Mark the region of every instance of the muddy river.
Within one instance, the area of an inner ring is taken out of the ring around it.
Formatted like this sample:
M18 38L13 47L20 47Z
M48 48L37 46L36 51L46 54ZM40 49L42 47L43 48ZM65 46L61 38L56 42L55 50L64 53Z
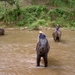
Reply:
M46 69L44 66L43 59L41 59L41 65L40 67L36 67L36 53L35 48L37 40L38 32L39 31L35 31L21 30L13 30L7 29L5 30L5 34L4 36L0 36L0 75L75 75L75 31L69 30L67 30L61 29L62 33L61 40L61 42L54 42L54 40L52 38L52 33L54 29L44 30L43 30L45 33L49 42L51 48L50 49L48 56L48 66Z

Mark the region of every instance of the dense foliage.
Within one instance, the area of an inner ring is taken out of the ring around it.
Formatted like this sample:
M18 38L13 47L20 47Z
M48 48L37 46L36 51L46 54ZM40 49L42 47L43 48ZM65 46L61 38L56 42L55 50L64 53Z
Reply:
M2 7L0 7L0 21L2 21L11 27L14 26L26 26L32 29L33 27L33 29L36 28L41 25L44 26L49 26L53 27L57 25L55 24L60 24L61 27L75 27L75 12L73 3L75 3L75 1L73 0L59 0L61 1L57 0L45 0L48 1L44 4L46 5L36 5L35 6L36 0L32 0L34 4L34 5L28 6L24 8L21 8L18 2L16 1L15 1L16 3L15 4L16 8L8 10L8 8L5 12L5 9ZM69 5L68 6L70 7L68 11L68 8L67 10L61 7L62 8L57 7L60 6L59 2L60 3L63 3L61 4L62 6L64 2L64 6L66 3L66 1ZM47 4L49 6L51 3L51 7L55 7L52 9L47 8Z

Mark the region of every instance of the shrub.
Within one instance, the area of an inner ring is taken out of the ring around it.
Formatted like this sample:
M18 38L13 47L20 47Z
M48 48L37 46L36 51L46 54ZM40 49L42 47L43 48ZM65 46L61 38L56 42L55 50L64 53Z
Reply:
M29 29L38 29L40 25L41 26L45 26L46 25L46 21L44 19L40 19L38 20L30 25L29 24Z

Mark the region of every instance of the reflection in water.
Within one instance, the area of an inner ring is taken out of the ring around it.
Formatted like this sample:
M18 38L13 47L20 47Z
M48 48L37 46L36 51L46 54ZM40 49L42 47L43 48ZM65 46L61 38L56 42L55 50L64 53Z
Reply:
M52 35L53 29L49 29L51 30L43 30L47 36L49 42L51 47L50 51L48 55L48 59L49 65L47 68L44 68L43 64L44 64L42 59L41 63L41 67L36 67L36 53L35 49L38 33L38 31L29 31L23 30L25 31L16 30L12 31L14 30L6 30L6 34L4 36L0 36L0 75L36 75L34 74L39 75L39 74L42 75L75 75L75 54L74 56L75 50L75 31L66 30L62 30L62 33L61 42L54 42L52 38Z

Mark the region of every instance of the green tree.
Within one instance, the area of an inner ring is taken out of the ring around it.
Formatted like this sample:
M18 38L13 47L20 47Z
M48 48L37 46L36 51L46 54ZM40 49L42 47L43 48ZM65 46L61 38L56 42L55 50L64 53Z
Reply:
M11 5L15 4L15 0L0 0L1 1L5 1L5 4L7 2Z
M17 17L18 20L20 15L20 6L19 6L19 0L0 0L0 1L3 1L4 2L4 7L5 7L4 9L5 9L5 15L4 16L5 17L5 20L4 20L7 23L9 22L7 21L8 19L7 18L9 17L7 16L8 15L8 12L7 12L7 4L13 5L12 6L15 5L17 7L13 10L16 15L15 16ZM18 17L17 17L18 16Z
M5 8L5 22L7 22L7 14L6 16L7 8L7 3L9 3L11 5L15 4L15 0L0 0L1 1L5 2L4 6Z

